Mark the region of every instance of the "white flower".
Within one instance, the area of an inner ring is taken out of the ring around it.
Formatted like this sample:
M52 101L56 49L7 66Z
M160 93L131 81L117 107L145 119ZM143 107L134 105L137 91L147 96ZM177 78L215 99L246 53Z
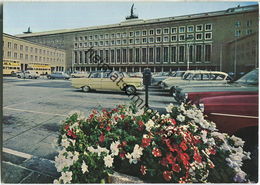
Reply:
M110 148L112 155L113 156L117 156L119 152L118 145L121 143L118 141L111 143Z
M171 103L166 107L166 111L169 113L172 112L172 108L175 106Z
M88 166L84 163L86 162L84 160L81 166L81 169L83 174L90 171L88 171Z
M133 158L138 159L140 158L143 153L142 154L143 148L136 144L134 148L134 150L132 154Z
M206 143L207 143L208 139L207 138L207 131L203 130L201 132L201 137L203 142Z
M243 147L243 146L245 142L246 141L244 141L240 138L233 135L229 138L232 139L234 141L234 145L236 146L240 146Z
M185 116L184 116L180 114L180 115L177 116L177 120L181 122L185 121Z
M134 116L140 116L144 114L144 109L139 109L138 112L135 113Z
M61 142L61 146L64 146L62 147L67 148L70 144L70 142L66 139L62 139Z
M104 157L104 162L106 167L112 167L114 158L111 157L111 155L106 155L108 156Z
M153 120L150 119L146 124L145 122L146 129L149 133L150 131L154 126L155 124L153 121Z
M246 173L241 170L237 173L236 174L234 178L233 178L235 182L240 182L238 183L245 182L246 181L245 176L246 178Z
M55 184L60 184L59 180L56 179L52 182Z
M87 150L92 153L95 153L97 151L91 146L86 148L88 149Z
M60 178L60 180L62 180L64 184L69 183L70 183L72 179L72 174L73 176L72 172L64 172L60 173L62 174Z

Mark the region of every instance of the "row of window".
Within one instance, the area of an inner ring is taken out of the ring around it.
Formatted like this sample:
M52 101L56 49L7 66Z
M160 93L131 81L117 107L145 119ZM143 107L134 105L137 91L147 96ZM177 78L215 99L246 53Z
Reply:
M191 46L187 47L183 45L179 46L163 47L137 48L132 48L128 49L124 48L122 49L102 50L96 51L96 55L100 56L100 58L104 59L108 63L134 63L132 62L139 63L145 63L149 62L151 63L158 62L156 63L167 62L171 62L175 63L177 62L181 63L187 61L187 55L189 56L188 61L191 62L203 62L201 61L210 62L211 58L212 46L208 44L206 45L201 45ZM90 54L86 51L74 51L74 64L81 63L92 63Z
M245 23L246 27L251 27L253 23L253 21L251 20L247 20ZM240 26L241 28L242 23L241 25L241 21L236 21L235 23L235 27L239 28Z
M31 55L20 53L18 56L18 53L14 52L12 57L12 53L13 52L9 51L8 50L7 55L6 57L11 58L13 57L15 59L19 59L24 60L22 59L29 60L29 55L30 57L30 61L48 62L64 62L64 59L56 58L58 59L53 58L38 56Z
M64 57L64 54L56 52L56 51L54 52L42 49L30 47L29 46L19 45L19 46L18 48L18 44L14 43L13 45L13 49L16 50L18 50L28 52L30 51L31 53L34 52L36 54L41 54L46 55L46 54L50 56L63 57ZM8 49L12 49L12 44L11 42L7 42L7 47Z
M93 40L104 39L115 38L119 38L123 37L123 38L127 37L142 36L152 35L157 34L155 35L168 34L172 34L190 32L195 32L193 31L200 32L204 30L207 31L212 31L212 24L204 24L206 25L200 24L200 25L193 26L195 25L183 26L168 28L159 28L155 29L145 30L139 31L141 30L135 31L126 32L120 33L122 32L117 33L107 34L103 35L103 34L98 35L94 35L75 37L74 41Z
M239 29L240 30L235 30L235 37L241 37L242 35L242 33L243 31ZM245 35L249 35L253 33L253 30L252 29L248 29L246 30L245 31Z
M201 33L196 33L194 39L194 34L186 34L188 35L182 34L178 35L174 35L170 37L169 36L159 37L152 37L148 38L146 37L139 39L140 38L132 39L116 40L106 41L90 42L78 43L74 43L74 48L88 47L97 46L123 45L130 44L152 43L171 42L183 41L202 40L203 38L203 34ZM204 33L204 38L205 40L209 40L212 39L212 34L211 32L208 32Z

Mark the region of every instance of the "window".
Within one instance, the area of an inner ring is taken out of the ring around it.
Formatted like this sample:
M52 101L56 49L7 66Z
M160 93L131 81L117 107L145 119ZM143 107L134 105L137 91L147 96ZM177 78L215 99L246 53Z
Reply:
M11 57L11 52L9 50L7 53L8 58L9 57Z
M241 35L241 31L240 30L236 30L235 33L235 37L240 37Z
M8 48L11 48L11 42L8 42Z
M95 41L94 46L98 46L98 42L96 42Z
M149 35L154 35L154 30L149 30Z
M14 53L14 58L17 58L17 53Z
M248 35L252 34L252 30L251 29L247 29L249 30L246 30L246 35Z
M83 38L86 40L89 38L86 36Z
M212 24L206 24L205 27L205 31L211 31L212 29Z
M89 35L89 40L92 40L93 38L92 34L90 37Z
M88 43L86 41L84 44L84 47L87 47L88 45Z
M206 34L205 32L205 39L207 40L212 39L212 33L211 32L207 32Z
M160 62L161 54L161 49L162 48L158 47L156 49L156 62L160 63L158 62Z
M205 61L211 61L211 45L205 45Z
M168 47L164 47L163 49L164 57L164 62L168 62L169 60L169 48Z
M77 51L74 51L74 63L78 63L78 55Z
M115 63L115 51L113 50L111 50L111 63Z
M172 34L177 33L177 27L173 27L172 26L171 31Z
M163 42L169 42L169 38L170 37L166 36L163 38Z
M154 38L152 37L149 38L149 43L153 43L154 42Z
M190 41L193 40L194 40L194 34L187 34L186 40Z
M130 37L133 37L134 36L134 32L129 32Z
M132 63L133 61L133 49L131 49L133 48L129 49L129 62Z
M146 63L147 61L147 49L146 48L142 48L142 62Z
M109 34L105 34L105 39L108 39L109 38Z
M129 43L132 44L133 44L133 39L129 39Z
M154 62L154 49L153 48L149 48L149 62Z
M184 33L185 32L185 28L186 27L182 26L180 27L179 28L179 33Z
M203 26L201 25L196 25L196 29L197 33L198 31L202 31Z
M196 36L196 40L202 40L202 34L201 33L197 33Z
M73 39L76 41L78 41L78 38L76 37Z
M116 52L117 58L116 56L117 60L117 61L115 62L120 63L121 59L121 56L120 49L117 49Z
M241 25L240 21L236 21L235 24L236 29L237 28L241 26Z
M20 59L23 59L23 54L20 54Z
M188 59L189 63L193 61L193 46L190 45L189 48L189 59L188 57L189 61Z
M109 50L105 50L105 59L108 64L109 62Z
M123 54L122 59L123 59L123 63L126 63L127 61L127 50L125 49L123 49L123 53L121 54Z
M28 46L26 46L25 49L26 52L28 52ZM45 54L45 53L44 52L44 54Z
M142 35L145 36L147 35L147 31L145 29L143 32L142 30Z
M184 62L184 50L185 50L184 46L179 46L179 62Z
M102 39L105 37L102 35L100 35L99 38Z
M248 20L246 24L248 28L249 27L252 26L252 20Z
M140 36L140 31L136 31L135 34L135 36Z
M115 45L115 41L113 39L111 42L111 45Z
M143 38L142 41L142 43L147 43L147 38Z
M23 51L23 45L20 45L20 50Z
M94 38L96 41L98 39L98 35L95 35Z
M122 35L123 38L127 37L127 33L125 31Z
M169 34L169 28L164 28L163 33L165 34Z
M135 44L139 44L140 43L140 39L135 39Z
M89 45L90 47L93 46L93 42L89 42Z
M140 49L138 48L135 49L136 62L140 62Z
M196 61L199 62L201 61L202 53L202 46L200 45L196 45Z
M176 53L177 49L174 45L172 48L171 46L171 62L176 62Z
M119 38L121 37L121 33L117 33L116 37Z
M127 44L127 40L123 40L122 43L122 44L126 45Z
M121 44L121 40L117 40L116 43L118 45L120 45Z
M171 41L177 41L177 35L173 35L172 37L171 35Z
M115 34L113 32L111 35L111 38L115 38Z
M89 77L90 78L101 78L101 73L99 72L92 72Z
M161 37L156 37L156 42L161 42Z
M193 32L194 30L194 26L192 25L193 26L188 26L187 28L187 32Z
M82 41L84 39L81 37L79 37L80 41Z
M185 39L185 35L183 34L181 35L179 35L179 41L184 41Z
M100 46L103 46L104 42L103 44L103 41L100 41Z
M81 47L84 45L81 43L78 45Z
M161 34L161 29L156 29L156 33L157 35Z

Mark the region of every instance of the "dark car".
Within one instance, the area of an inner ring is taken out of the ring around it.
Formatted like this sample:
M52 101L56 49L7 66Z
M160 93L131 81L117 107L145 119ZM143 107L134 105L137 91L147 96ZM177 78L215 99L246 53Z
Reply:
M70 76L67 74L63 72L57 72L53 73L49 75L47 75L47 78L52 79L68 79L66 80L70 79Z
M180 102L184 102L190 101L188 102L194 103L202 98L216 96L233 95L258 94L258 69L255 69L242 77L238 80L234 82L226 84L215 86L199 86L185 87L176 89L175 99Z

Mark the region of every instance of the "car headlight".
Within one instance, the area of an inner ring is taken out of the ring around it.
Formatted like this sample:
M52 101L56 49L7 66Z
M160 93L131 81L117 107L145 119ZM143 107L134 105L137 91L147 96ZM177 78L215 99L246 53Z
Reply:
M203 103L199 103L199 108L203 113L205 109L205 107Z

